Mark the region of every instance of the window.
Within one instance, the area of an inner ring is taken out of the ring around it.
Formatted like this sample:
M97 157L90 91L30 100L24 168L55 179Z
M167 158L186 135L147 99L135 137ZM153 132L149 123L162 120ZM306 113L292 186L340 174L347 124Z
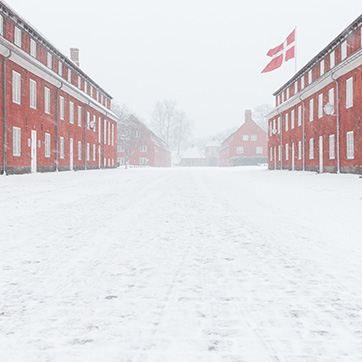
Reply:
M301 81L301 89L305 88L304 87L304 76L302 76Z
M308 84L311 84L312 82L312 70L309 70L308 75Z
M278 133L280 133L281 127L281 119L282 118L278 117Z
M239 154L243 154L244 151L242 146L240 146L236 148L236 153Z
M63 159L64 159L64 137L60 137L60 158Z
M301 160L302 154L302 148L301 141L298 141L298 159Z
M101 103L102 105L104 101L104 97L102 93L101 95Z
M13 156L18 157L22 156L21 155L21 129L18 127L13 127Z
M101 143L101 117L99 117L98 122L98 134L99 132L98 137L98 142Z
M4 24L3 17L4 16L0 15L0 35L3 36L4 32L3 33Z
M354 159L354 140L353 131L349 132L348 131L346 135L347 141L347 159Z
M147 158L141 157L140 160L140 165L146 165L148 160Z
M112 132L111 139L112 141L111 142L113 147L114 145L114 125L112 122Z
M298 106L298 126L301 126L302 116L302 107L300 106Z
M310 160L314 159L314 140L315 139L311 138L309 140L309 158Z
M106 138L107 140L106 136L107 132L106 134L107 130L107 122L104 118L104 144L106 144Z
M47 55L47 67L51 69L52 69L52 54L48 52Z
M330 69L334 67L335 65L335 53L334 50L331 54L330 52Z
M347 40L345 40L341 45L341 60L344 60L347 56Z
M285 160L288 160L289 158L289 146L287 142L285 145Z
M251 141L257 141L257 135L251 135Z
M22 46L22 34L21 30L17 27L15 25L14 34L14 41L15 45L16 45L21 48Z
M13 89L12 95L13 97L13 103L19 104L20 106L21 102L21 75L18 73L14 71L13 72L13 83L12 81Z
M134 136L135 138L139 138L140 136L140 132L141 131L138 130L134 131Z
M81 89L81 78L78 74L78 88Z
M82 158L82 146L81 141L78 141L78 160L81 160Z
M323 94L319 94L318 99L318 118L322 118L323 114Z
M242 139L244 140L242 141L249 141L249 135L243 135Z
M279 145L278 148L278 160L281 161L281 145Z
M295 123L295 110L292 110L291 113L291 129L294 129Z
M87 93L87 87L88 85L86 81L84 81L84 92Z
M59 59L58 64L58 74L61 76L63 76L63 65L61 61Z
M60 96L59 101L59 114L60 120L64 120L64 97Z
M346 108L351 108L353 105L353 77L352 77L346 80Z
M295 82L294 87L295 85L295 89L294 90L296 95L298 91L298 82Z
M90 85L90 96L93 97L93 86Z
M334 88L332 88L329 90L328 97L329 95L329 100L328 102L333 105L334 105Z
M78 126L81 127L82 123L82 107L80 106L78 106Z
M75 103L71 102L69 104L69 122L72 124L74 124L74 104Z
M45 113L50 114L50 89L46 87L44 89L44 97L45 107L44 109Z
M34 39L30 39L30 55L35 58L37 58L37 44L35 40Z
M256 154L262 154L263 152L263 147L259 146L261 147L256 147Z
M286 91L286 99L289 99L289 87Z
M111 124L112 123L108 122L108 145L112 144L111 143L110 140L110 136Z
M119 165L123 165L124 163L124 158L118 158L118 160L117 160Z
M71 83L72 77L72 73L71 69L68 68L68 72L67 79L69 83Z
M273 130L276 130L276 119L273 119Z
M309 103L309 121L313 121L313 115L314 117L313 113L314 103L312 98Z
M51 150L51 135L49 133L45 133L45 156L46 158L50 158Z
M286 133L288 130L288 124L289 122L288 117L288 113L286 113L285 116L285 129Z
M320 76L322 76L324 74L325 70L325 60L323 59L320 63Z
M91 160L90 159L90 145L91 144L87 143L87 161Z
M99 92L97 89L96 96L97 102L99 102Z
M330 135L329 138L329 159L335 159L335 137L334 135Z
M284 92L282 92L281 97L281 101L283 104L284 100Z
M35 80L30 79L30 107L34 109L36 109L37 105L37 84Z
M93 144L93 161L96 161L96 146L97 145Z
M96 132L96 115L93 115L93 132Z
M140 146L140 152L147 152L147 146L143 144L141 145Z

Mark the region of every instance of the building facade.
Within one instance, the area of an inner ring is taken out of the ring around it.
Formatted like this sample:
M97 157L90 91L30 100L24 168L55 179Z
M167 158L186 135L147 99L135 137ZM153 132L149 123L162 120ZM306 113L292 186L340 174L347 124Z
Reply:
M127 120L119 123L117 158L118 166L127 165L141 167L149 166L152 167L171 167L171 152L167 144L162 139L157 136L145 125L135 117L131 115Z
M116 167L116 149L117 117L111 110L111 96L79 68L79 49L72 49L71 60L59 51L30 24L6 4L0 1L0 76L2 81L0 88L0 172L6 174Z
M219 141L218 142L215 138L213 139L208 141L205 146L205 155L207 166L217 166L219 162L219 152L221 145Z
M245 115L245 122L233 133L222 142L219 152L219 166L229 166L250 165L254 165L267 162L267 135L265 131L252 120L251 110L246 110Z
M181 155L181 159L179 165L180 166L190 167L194 167L207 166L207 160L203 151L198 148L197 146L193 145L192 145Z
M269 137L268 151L269 169L307 170L321 172L341 172L362 173L362 132L361 127L362 105L362 16L360 16L275 93L275 108L268 117Z

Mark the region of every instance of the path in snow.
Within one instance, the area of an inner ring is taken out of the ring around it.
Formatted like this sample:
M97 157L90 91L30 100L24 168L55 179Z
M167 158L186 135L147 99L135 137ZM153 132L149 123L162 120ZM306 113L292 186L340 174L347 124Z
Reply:
M362 246L362 180L354 175L319 175L296 172L273 172L258 168L215 169L133 169L0 177L1 228L0 235L0 361L106 361L139 362L198 361L261 362L362 361Z

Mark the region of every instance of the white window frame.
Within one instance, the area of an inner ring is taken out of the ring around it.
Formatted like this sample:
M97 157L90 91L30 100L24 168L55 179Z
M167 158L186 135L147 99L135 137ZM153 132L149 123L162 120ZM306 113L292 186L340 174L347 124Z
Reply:
M13 71L12 74L12 87L13 85L12 93L13 103L20 105L21 103L21 76L19 72Z
M64 159L65 155L64 156L64 151L65 147L63 146L65 146L64 141L64 137L60 137L59 150L60 148L59 154L60 152L60 159Z
M346 109L353 107L353 77L351 77L346 80Z
M251 141L257 141L257 135L253 135L255 134L251 135Z
M67 79L70 84L72 80L72 70L69 68L68 67Z
M85 80L84 82L84 92L87 93L88 88L88 84Z
M111 137L111 141L113 147L114 145L114 124L112 123Z
M144 157L141 157L140 160L140 165L147 165L147 163L148 159ZM109 167L110 165L110 159L109 161Z
M342 42L341 47L341 60L344 60L347 56L347 40L346 40Z
M74 124L74 104L71 100L69 103L69 120L70 124Z
M101 118L99 115L98 122L98 134L99 132L98 137L98 142L101 143Z
M330 60L330 69L332 69L335 65L335 51L332 51L329 56Z
M302 145L301 141L298 141L298 160L301 160L302 156Z
M96 119L96 115L93 115L93 124L94 122L93 132L96 132L96 126L97 124Z
M354 135L353 131L351 131L346 133L346 139L347 155L347 159L354 159Z
M312 69L308 71L308 84L311 84L313 80L313 78Z
M281 128L281 117L278 117L277 124L278 122L278 134L280 134Z
M314 99L310 99L309 104L309 120L311 123L314 119Z
M50 158L51 154L51 137L50 133L45 133L45 158Z
M295 110L293 110L295 109L291 110L291 129L294 129L295 125Z
M30 85L29 83L30 93L30 108L35 109L37 108L37 83L35 80L31 79L30 80Z
M315 139L311 138L309 140L309 158L310 160L314 159L314 140Z
M78 106L78 126L81 127L82 123L82 107L80 106Z
M78 160L81 160L82 158L82 145L81 141L78 141Z
M334 103L334 88L330 88L332 89L329 89L328 96L328 100L329 104L330 104L334 105L335 101Z
M37 42L33 39L31 37L30 42L30 55L35 58L37 58Z
M294 91L296 95L298 92L298 82L295 82L294 87Z
M147 152L147 145L143 144L141 144L139 148L140 150L140 152L144 153L142 152Z
M304 83L304 74L301 78L301 89L304 89L305 84Z
M108 145L112 144L111 143L110 136L111 138L111 124L112 123L108 122Z
M59 116L60 120L64 120L64 98L65 97L61 96L59 98Z
M318 118L322 118L323 116L323 95L322 93L318 95Z
M281 145L278 145L278 161L281 161Z
M20 48L22 47L22 33L21 29L16 26L14 28L14 44Z
M335 159L335 135L333 134L331 135L329 135L329 159Z
M287 112L285 115L285 129L286 133L288 131L289 121L289 117Z
M53 58L51 53L49 52L47 52L47 67L51 69L52 69L52 62Z
M91 160L90 159L90 145L91 144L87 143L87 161Z
M320 63L320 76L324 75L325 71L325 61L323 58Z
M298 106L298 127L301 126L302 122L302 106Z
M13 156L16 157L21 157L21 128L19 127L13 126Z
M81 77L82 76L78 75L78 88L81 89Z
M263 154L263 147L261 146L257 146L256 149L256 154Z
M3 36L4 34L4 20L2 15L0 13L0 35Z
M63 74L63 64L59 59L58 61L58 73L62 78Z
M96 161L96 146L97 145L93 144L93 161Z
M289 146L287 142L285 145L285 160L288 161L289 159Z
M243 154L244 152L244 147L242 146L240 146L236 148L236 153L239 154Z
M44 87L44 111L46 114L50 114L50 89L46 87Z
M104 144L106 144L107 138L107 121L105 118L103 123L104 129L104 138L103 136L104 140Z

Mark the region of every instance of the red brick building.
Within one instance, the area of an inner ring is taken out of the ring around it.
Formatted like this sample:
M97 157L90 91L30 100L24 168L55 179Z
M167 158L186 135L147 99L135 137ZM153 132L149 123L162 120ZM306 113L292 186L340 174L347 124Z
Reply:
M333 40L294 76L278 90L274 94L276 101L276 107L269 116L269 169L305 170L323 172L341 172L362 173L362 133L361 126L362 104L362 16L360 16ZM326 104L331 106L331 111L327 110Z
M79 67L79 49L71 49L71 60L59 51L30 24L8 6L0 1L0 75L1 79L0 94L0 172L7 174L110 167L116 167L116 135L117 117L111 110L111 96Z
M219 166L229 166L250 165L254 165L267 162L267 135L265 131L252 120L251 111L246 109L245 116L245 121L238 129L222 142L219 153Z
M157 136L146 126L134 116L131 116L122 123L119 123L117 159L118 165L142 166L161 167L171 167L171 152L167 144L162 139Z

